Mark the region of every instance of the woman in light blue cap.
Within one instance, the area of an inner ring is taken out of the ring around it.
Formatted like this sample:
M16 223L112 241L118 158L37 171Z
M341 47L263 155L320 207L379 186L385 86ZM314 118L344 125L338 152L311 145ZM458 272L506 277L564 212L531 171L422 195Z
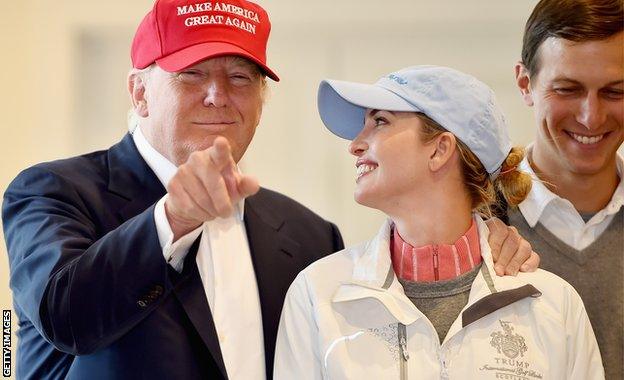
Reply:
M450 68L431 66L413 66L388 75L372 85L330 80L322 81L318 95L319 112L326 127L336 135L352 141L348 150L355 156L357 168L355 198L358 203L383 211L389 217L372 240L321 259L300 273L287 293L278 334L275 364L275 379L604 379L599 350L581 299L571 286L553 274L541 270L512 277L497 277L494 273L486 226L480 216L488 214L498 188L512 207L522 201L531 188L531 178L517 169L524 152L511 146L503 116L490 89L479 80Z

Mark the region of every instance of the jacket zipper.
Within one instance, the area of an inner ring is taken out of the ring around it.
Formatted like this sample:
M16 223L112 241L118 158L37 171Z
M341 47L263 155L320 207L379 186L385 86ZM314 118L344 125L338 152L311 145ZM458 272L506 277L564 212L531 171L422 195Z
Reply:
M400 356L399 360L400 364L400 380L408 380L408 373L407 362L409 359L409 352L407 346L407 338L406 327L403 323L398 323L397 326L398 337Z
M433 247L433 261L434 273L434 277L435 281L438 281L439 279L439 264L438 247L439 246L435 245Z

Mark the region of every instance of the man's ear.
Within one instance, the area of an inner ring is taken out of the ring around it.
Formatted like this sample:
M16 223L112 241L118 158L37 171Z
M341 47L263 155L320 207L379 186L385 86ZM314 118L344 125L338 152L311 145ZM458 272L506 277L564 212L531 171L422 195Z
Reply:
M136 73L130 73L128 77L128 90L130 94L132 102L133 108L136 114L144 118L149 116L145 94L146 91L144 78L140 75Z
M433 172L437 172L446 167L457 148L457 143L456 138L451 132L443 132L432 141L435 148L429 159L429 169Z
M516 83L521 92L522 98L524 102L527 106L533 106L534 104L531 91L531 86L529 73L526 67L522 62L518 62L515 66L515 71Z

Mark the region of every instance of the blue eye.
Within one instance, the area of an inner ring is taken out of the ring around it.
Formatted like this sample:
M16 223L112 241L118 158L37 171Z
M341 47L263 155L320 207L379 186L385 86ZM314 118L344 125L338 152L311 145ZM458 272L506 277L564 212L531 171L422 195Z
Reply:
M374 124L375 126L379 126L383 125L388 124L388 120L382 117L375 117L374 120Z

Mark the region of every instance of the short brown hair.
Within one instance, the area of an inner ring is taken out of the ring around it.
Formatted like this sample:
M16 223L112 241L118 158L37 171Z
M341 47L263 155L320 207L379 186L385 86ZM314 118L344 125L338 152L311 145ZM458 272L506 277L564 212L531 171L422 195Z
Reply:
M535 75L539 70L539 62L538 49L545 40L551 37L561 38L576 42L606 39L624 30L624 12L622 0L541 0L536 6L526 23L522 48L522 62L530 75Z
M532 184L531 176L527 173L519 170L518 166L524 156L524 148L514 146L501 166L501 173L493 181L481 162L465 143L457 139L457 147L460 158L463 180L472 202L472 209L477 211L483 215L489 217L493 216L491 205L501 206L496 194L496 189L502 194L508 206L514 207L524 200L530 191ZM423 143L428 143L447 130L426 115L419 113L418 115L422 123L420 134Z

